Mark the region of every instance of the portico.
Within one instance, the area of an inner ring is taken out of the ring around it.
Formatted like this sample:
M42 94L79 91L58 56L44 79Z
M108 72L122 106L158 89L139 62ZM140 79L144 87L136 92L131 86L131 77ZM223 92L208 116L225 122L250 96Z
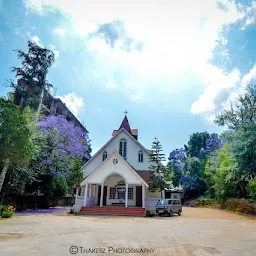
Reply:
M82 206L85 207L95 206L97 205L101 207L106 206L140 207L145 208L145 189L147 189L148 185L136 172L117 152L115 152L112 154L81 183L81 186L84 187L84 191L83 202Z

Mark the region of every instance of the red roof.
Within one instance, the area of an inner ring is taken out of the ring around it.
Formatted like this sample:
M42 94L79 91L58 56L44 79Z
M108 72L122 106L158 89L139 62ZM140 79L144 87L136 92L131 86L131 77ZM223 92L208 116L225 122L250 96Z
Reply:
M147 183L150 181L150 178L152 174L150 171L142 171L136 170L136 171L143 180Z
M127 116L125 116L119 128L120 131L122 128L123 128L131 134L132 134L132 133L129 122Z
M127 116L125 116L118 130L113 130L112 135L113 136L115 136L122 128L124 129L132 135L135 136L136 140L137 139L138 133L138 129L131 129Z

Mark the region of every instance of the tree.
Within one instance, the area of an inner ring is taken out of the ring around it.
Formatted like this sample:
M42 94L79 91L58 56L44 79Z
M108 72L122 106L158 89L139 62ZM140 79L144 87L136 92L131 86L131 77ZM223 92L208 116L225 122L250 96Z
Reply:
M227 125L230 131L228 134L228 138L237 163L238 168L236 174L241 193L241 196L246 197L246 187L249 179L253 179L256 174L256 117L256 85L248 85L244 95L240 95L234 107L232 102L229 110L225 110L218 114L215 121L219 126L223 126Z
M220 113L216 116L215 123L220 126L224 126L227 125L229 129L234 130L236 130L241 129L246 130L248 125L253 124L255 124L256 120L256 85L248 85L246 88L245 94L244 95L240 95L234 107L232 102L229 110L225 110Z
M208 182L208 189L210 190L210 194L215 196L217 198L221 198L225 199L231 197L237 196L237 184L236 186L237 181L236 172L237 168L235 159L232 153L230 144L226 144L218 152L216 157L208 159L206 166L205 173L206 178L207 176Z
M46 90L53 86L47 82L46 78L48 71L50 67L54 62L54 53L46 48L41 47L34 43L28 40L28 54L20 50L16 50L20 59L22 59L22 67L13 67L17 80L17 84L11 84L11 86L16 91L14 91L16 98L21 98L20 104L22 108L27 105L29 105L37 109L36 118L36 123L38 122L43 102L45 90Z
M168 159L169 161L167 165L169 167L172 174L172 182L174 186L178 186L180 184L180 180L182 177L184 173L184 167L185 163L186 155L185 149L181 148L180 149L176 149L171 152Z
M160 191L161 193L161 199L162 197L162 192L166 187L166 179L168 176L167 170L166 169L162 162L165 161L165 155L161 152L163 152L162 147L159 140L155 138L152 144L150 156L149 161L150 163L149 170L151 174L149 182L149 190L152 192Z
M251 180L250 179L248 186L249 194L252 199L256 201L256 178L255 178Z
M209 139L210 136L208 132L196 132L198 133L193 133L190 137L189 142L188 140L187 151L187 155L191 157L196 157L200 158L202 154L202 150L205 150L206 146L206 140Z
M26 120L22 114L19 108L11 102L0 97L0 158L3 163L3 167L2 171L0 175L0 193L8 170L11 165L19 164L24 165L28 165L32 154L31 135Z
M86 139L85 134L81 128L76 126L72 123L67 121L64 116L49 116L39 122L39 127L45 139L45 142L39 155L40 162L42 163L42 167L49 173L55 174L61 176L68 177L73 174L74 169L75 165L77 169L77 160L81 165L89 159L84 157L88 156L88 144Z

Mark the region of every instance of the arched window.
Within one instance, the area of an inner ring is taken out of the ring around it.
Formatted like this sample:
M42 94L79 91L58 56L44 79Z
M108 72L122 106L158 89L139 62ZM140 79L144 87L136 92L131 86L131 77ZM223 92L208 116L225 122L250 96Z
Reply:
M126 161L127 149L127 144L126 139L122 138L120 141L119 148L119 153Z
M141 149L138 153L138 160L139 162L143 162L143 152Z
M103 161L107 158L107 151L104 151L103 154L102 162Z
M125 182L122 180L118 182L117 185L120 186L125 186Z

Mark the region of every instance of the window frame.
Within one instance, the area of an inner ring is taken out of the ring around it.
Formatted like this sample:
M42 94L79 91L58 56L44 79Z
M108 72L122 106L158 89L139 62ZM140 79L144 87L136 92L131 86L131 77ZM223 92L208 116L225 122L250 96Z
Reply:
M134 188L132 187L128 187L128 200L133 200L134 198Z
M105 161L107 157L108 156L107 151L104 151L102 155L102 161Z
M125 138L121 138L123 139L120 139L119 146L119 153L126 161L127 157L127 140Z
M115 200L117 197L117 188L115 187L110 187L109 190L109 200ZM113 195L112 193L111 195L111 189L112 190L114 190L114 195L114 197L112 197L110 196Z
M139 150L138 153L138 161L139 163L143 163L144 161L144 155L142 150Z

